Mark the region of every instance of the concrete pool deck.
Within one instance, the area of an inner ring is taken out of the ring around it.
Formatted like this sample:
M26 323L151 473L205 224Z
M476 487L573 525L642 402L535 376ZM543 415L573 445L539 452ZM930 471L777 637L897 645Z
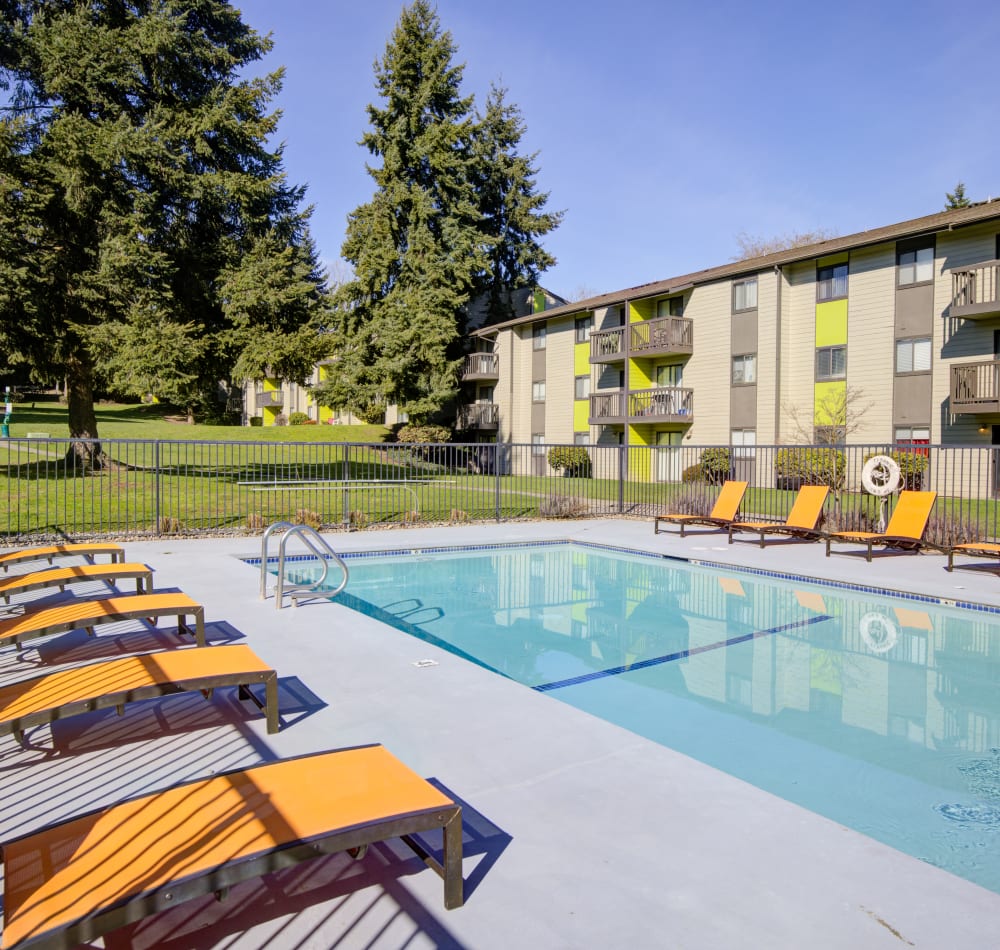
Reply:
M238 558L259 555L259 539L125 541L126 557L152 566L156 590L180 589L205 605L209 642L244 641L280 674L283 730L269 737L260 714L223 692L210 703L195 694L132 706L121 719L106 711L34 729L24 750L10 737L0 738L0 770L4 791L0 841L94 807L206 774L321 749L380 742L420 774L441 784L465 805L465 907L444 911L441 881L402 847L377 845L362 862L334 855L234 888L226 901L196 900L105 937L107 948L471 948L790 948L981 948L999 945L1000 896L895 850L723 773L472 664L338 604L314 603L282 610L258 599L258 572ZM825 557L823 544L778 541L761 550L749 539L730 546L721 532L654 535L651 521L595 520L413 528L327 535L336 551L351 551L566 538L1000 606L1000 579L995 568L945 570L943 555L878 554L871 566L857 553ZM176 642L174 634L127 623L101 628L97 638L69 635L35 641L20 654L0 650L0 683L24 679L43 657L46 667ZM71 593L18 599L34 603L108 593L101 586L77 585Z

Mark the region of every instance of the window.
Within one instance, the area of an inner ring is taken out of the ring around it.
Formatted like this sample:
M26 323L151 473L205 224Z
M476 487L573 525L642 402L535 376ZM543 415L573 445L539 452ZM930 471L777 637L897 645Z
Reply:
M900 249L898 253L898 286L904 286L933 280L934 254L934 249L933 245L913 248Z
M590 394L590 384L591 380L589 375L575 377L575 400L584 400L588 398Z
M927 372L931 370L931 338L915 338L896 340L896 374Z
M675 316L683 316L684 302L682 295L657 301L656 312L656 317Z
M753 458L755 454L756 434L754 429L735 429L731 431L731 443L733 447L733 457L738 458Z
M576 343L584 343L589 341L593 325L593 318L590 316L582 318L575 319L575 339Z
M590 445L590 436L589 432L574 432L574 445Z
M544 438L544 434L536 433L531 435L532 455L537 456L545 455Z
M532 383L532 402L545 402L545 380L540 381L536 381Z
M732 381L733 385L743 385L754 384L756 381L756 354L745 354L732 357Z
M533 350L542 350L546 348L546 324L535 324L532 329L532 346Z
M755 277L750 279L734 282L733 287L733 310L738 311L757 308L757 278Z
M836 346L817 349L816 354L816 380L822 380L844 379L846 375L846 346Z
M819 302L846 297L848 292L848 263L844 263L827 266L817 267L817 301Z
M897 426L894 430L894 440L896 444L906 444L927 445L930 441L930 430L929 426Z

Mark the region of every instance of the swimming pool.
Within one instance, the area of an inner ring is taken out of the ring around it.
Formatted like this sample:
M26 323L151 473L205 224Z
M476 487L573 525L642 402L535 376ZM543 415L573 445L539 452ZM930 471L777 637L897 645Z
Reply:
M1000 615L941 604L931 598L887 597L834 585L799 582L577 543L352 556L344 603L526 685L644 736L1000 893Z

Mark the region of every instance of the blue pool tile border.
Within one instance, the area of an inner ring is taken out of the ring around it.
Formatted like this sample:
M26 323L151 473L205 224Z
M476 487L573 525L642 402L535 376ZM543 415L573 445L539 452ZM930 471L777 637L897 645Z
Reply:
M339 557L345 561L387 557L401 557L456 553L470 553L495 550L524 549L566 545L628 555L660 561L674 561L739 574L772 578L789 582L809 584L820 587L874 595L910 602L950 607L981 613L1000 616L1000 607L964 600L920 594L843 581L837 581L801 574L796 574L696 558L647 551L631 547L584 540L563 538L532 541L507 541L472 545L466 544L419 546L339 553ZM313 554L287 555L286 562L314 560ZM261 557L240 557L245 564L260 567ZM268 563L277 563L277 555L268 557Z

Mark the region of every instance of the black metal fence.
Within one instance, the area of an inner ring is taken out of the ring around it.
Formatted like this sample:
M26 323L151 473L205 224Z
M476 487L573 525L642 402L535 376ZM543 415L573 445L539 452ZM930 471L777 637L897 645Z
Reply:
M69 438L0 439L0 539L256 532L275 520L290 520L328 529L491 520L646 515L671 511L708 512L721 483L729 477L750 483L742 511L743 517L780 521L785 517L801 484L826 484L832 489L825 513L830 526L868 526L884 514L884 500L862 488L862 470L871 456L890 455L900 468L901 487L937 491L938 498L929 531L941 542L1000 537L997 495L1000 449L970 446L857 445L843 446L661 446L494 444L357 444L317 442L219 442L103 439L100 443L104 464L91 472L75 466Z

